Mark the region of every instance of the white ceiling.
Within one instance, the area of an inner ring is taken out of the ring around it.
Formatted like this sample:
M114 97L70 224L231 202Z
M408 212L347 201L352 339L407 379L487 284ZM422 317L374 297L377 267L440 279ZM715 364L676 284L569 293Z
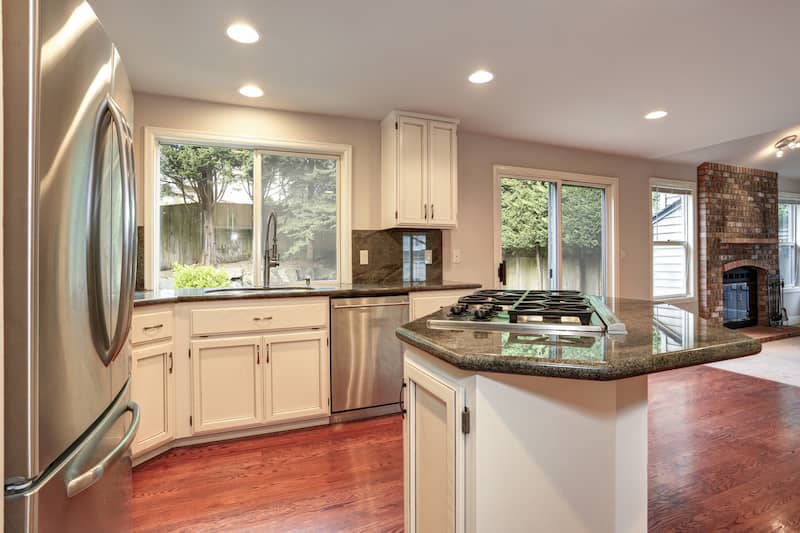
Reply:
M482 0L401 0L272 1L256 0L90 0L112 38L117 42L136 90L224 102L374 119L382 118L392 108L457 116L465 129L509 137L639 156L693 162L753 157L753 152L772 145L780 135L755 136L800 124L798 53L800 49L800 3L796 0ZM261 32L262 40L253 46L234 43L224 35L228 23L247 20ZM481 67L495 72L495 81L482 87L467 83L466 75ZM256 101L238 95L237 88L247 82L260 84L266 94ZM800 153L779 162L791 173L800 177ZM645 112L664 108L671 114L661 121L644 121ZM777 163L768 153L762 160Z

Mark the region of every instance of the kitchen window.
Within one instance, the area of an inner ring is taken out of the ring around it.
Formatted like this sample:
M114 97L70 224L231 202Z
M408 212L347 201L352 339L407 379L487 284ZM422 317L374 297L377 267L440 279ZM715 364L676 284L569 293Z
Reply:
M694 297L695 234L694 230L695 222L694 204L695 190L694 184L661 180L651 180L652 287L652 297L660 299L688 299Z
M778 211L779 257L780 272L785 287L798 287L798 261L800 261L800 244L798 240L798 226L800 211L800 197L781 196L779 200Z
M276 213L278 266L271 269L271 285L296 284L308 278L315 284L324 285L350 281L349 146L279 141L271 142L147 128L145 177L146 245L145 284L147 288L169 289L194 286L261 285L269 214Z

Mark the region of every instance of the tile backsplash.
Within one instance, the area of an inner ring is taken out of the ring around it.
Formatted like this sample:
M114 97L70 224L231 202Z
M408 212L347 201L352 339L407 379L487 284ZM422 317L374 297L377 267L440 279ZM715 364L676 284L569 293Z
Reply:
M442 235L441 230L388 229L390 230L352 230L352 279L354 284L408 281L442 281ZM363 250L367 252L368 264L364 265L360 264ZM430 255L430 264L425 264L426 252Z

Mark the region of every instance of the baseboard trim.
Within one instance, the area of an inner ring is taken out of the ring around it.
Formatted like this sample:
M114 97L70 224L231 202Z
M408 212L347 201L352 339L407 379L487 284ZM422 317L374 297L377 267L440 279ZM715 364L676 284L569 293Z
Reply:
M177 448L206 444L210 443L280 432L315 427L330 424L332 419L328 416L321 418L298 421L261 427L230 431L219 433L199 435L176 439L134 457L133 462L134 468L171 450Z
M800 325L800 315L790 315L787 320L786 325L794 326L796 325Z

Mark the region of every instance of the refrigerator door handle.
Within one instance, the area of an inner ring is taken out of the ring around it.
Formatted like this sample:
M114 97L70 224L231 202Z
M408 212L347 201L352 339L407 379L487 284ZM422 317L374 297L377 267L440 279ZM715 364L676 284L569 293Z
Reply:
M135 197L133 191L132 137L130 128L117 104L109 94L105 100L98 115L92 172L88 214L87 277L87 284L92 326L91 330L94 346L106 367L117 357L127 339L131 324L135 269L136 230L134 221L135 213ZM119 151L123 196L122 231L123 235L121 264L125 266L120 279L120 298L114 335L110 337L106 321L102 282L100 273L102 266L100 244L100 205L101 199L99 177L102 167L102 155L99 145L108 129L114 127Z
M140 422L140 408L135 402L129 401L123 410L114 418L108 421L106 428L110 428L117 420L127 412L132 412L132 417L130 425L124 436L110 452L101 460L90 468L78 473L77 471L83 462L79 459L70 464L65 473L66 492L68 497L73 497L87 489L101 479L105 472L125 454L131 446ZM106 433L98 434L98 438L102 438Z

